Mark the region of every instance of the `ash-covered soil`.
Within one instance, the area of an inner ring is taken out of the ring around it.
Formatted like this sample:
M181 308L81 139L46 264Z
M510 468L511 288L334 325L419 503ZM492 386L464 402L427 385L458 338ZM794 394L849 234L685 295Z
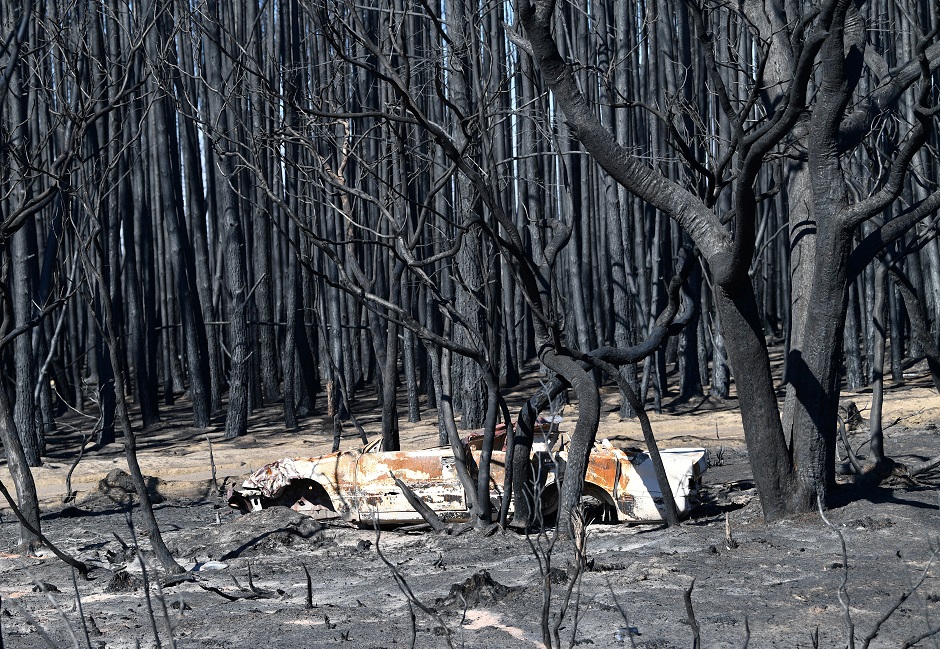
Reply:
M697 442L708 447L712 457L702 506L678 528L593 524L587 527L585 569L579 576L573 543L561 540L547 553L548 537L458 528L450 535L398 530L362 530L341 525L322 525L282 507L242 517L227 508L206 481L154 481L153 488L166 498L155 509L168 546L189 571L187 580L169 579L155 564L135 509L132 532L115 486L110 496L91 488L72 503L45 501L43 531L55 544L93 567L89 580L77 579L78 599L70 569L49 553L30 558L15 554L17 526L9 509L0 510L0 626L6 648L49 647L42 634L59 647L154 647L304 649L318 647L411 647L444 647L541 647L544 598L551 588L545 623L550 633L557 626L562 646L627 647L693 647L694 628L684 600L687 590L704 647L842 647L846 646L846 613L838 597L842 582L859 644L922 576L922 583L882 625L871 647L897 647L940 625L940 569L930 563L940 543L940 477L936 471L915 482L895 479L878 487L840 486L836 505L826 515L845 540L847 564L838 535L815 514L768 524L762 518L741 440L707 426ZM903 463L940 453L935 399L932 412L921 407L888 430L887 451ZM243 447L244 475L258 464L257 449ZM914 646L936 647L936 636ZM852 442L863 447L864 433L858 432ZM570 585L566 615L558 621ZM162 452L173 462L186 455Z

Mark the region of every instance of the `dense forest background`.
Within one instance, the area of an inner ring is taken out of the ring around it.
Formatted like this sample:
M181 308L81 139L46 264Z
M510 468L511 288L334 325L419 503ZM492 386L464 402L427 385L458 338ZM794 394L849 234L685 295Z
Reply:
M17 435L27 464L37 466L61 416L82 412L98 445L113 442L130 406L145 429L160 420L161 408L185 396L197 427L224 416L227 438L245 434L253 408L282 403L285 429L295 429L312 413L328 413L341 427L357 397L375 394L381 406L384 448L397 448L399 417L415 421L437 405L442 427L491 428L505 412L501 397L537 359L564 378L564 366L553 356L578 359L591 350L632 348L654 335L671 303L670 280L683 267L682 304L688 308L677 336L617 365L621 384L639 393L639 402L659 409L665 396L727 398L731 389L727 339L708 257L680 217L606 173L544 81L521 17L530 3L386 0L372 4L322 0L85 2L19 0L0 3L0 169L2 428ZM845 331L836 341L847 387L855 389L887 373L899 380L908 361L935 357L940 324L940 257L936 221L936 8L925 2L742 5L742 9L677 0L597 2L548 3L555 44L598 122L631 156L697 200L738 238L747 219L751 243L740 283L750 283L764 337L788 352L802 344L807 312L827 308ZM849 143L837 152L851 204L892 195L850 226L848 244L872 251L845 282L845 309L812 300L814 248L818 201L809 200L816 104L823 105L831 73L851 81L838 115ZM796 99L802 82L801 108L750 169L741 143ZM803 69L801 53L821 62L811 45L834 32L837 23L848 69L832 73L820 62ZM754 214L743 215L733 183L752 178ZM790 44L790 63L774 47L781 34ZM678 385L668 386L667 374L678 365ZM907 218L899 235L884 229ZM608 381L596 365L587 376Z

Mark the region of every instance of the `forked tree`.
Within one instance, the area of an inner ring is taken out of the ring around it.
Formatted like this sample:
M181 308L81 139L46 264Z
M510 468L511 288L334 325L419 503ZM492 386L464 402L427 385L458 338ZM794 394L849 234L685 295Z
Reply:
M698 158L682 141L673 141L693 176L701 175L708 190L703 194L672 180L642 159L643 143L621 141L597 119L598 110L581 91L570 60L559 54L558 14L554 0L521 1L516 4L519 24L546 86L550 89L574 137L618 183L678 223L688 234L706 261L735 379L749 454L764 513L769 519L814 509L818 498L825 502L835 482L836 419L842 367L843 335L851 267L867 265L878 251L901 237L940 205L940 194L934 188L922 198L909 191L913 161L937 126L936 84L938 4L927 13L920 3L906 3L904 28L915 37L896 41L910 44L909 49L873 52L870 42L875 27L865 21L873 14L846 0L802 4L745 2L737 6L687 2L694 26L694 44L707 69L709 84L720 108L720 114L698 113L699 122L714 120L726 128L716 135L710 155ZM794 315L800 332L787 357L788 394L783 421L777 404L763 325L748 271L755 251L757 226L764 196L758 194L758 182L777 157L791 161L790 175L781 179L793 210L790 228L812 254L792 255ZM734 25L750 39L743 58L712 30L720 24ZM878 173L868 180L851 176L848 162L861 151L878 159ZM899 132L886 146L870 123L876 119L896 120ZM715 194L729 194L726 209L712 199ZM864 239L856 246L856 233L867 223ZM894 66L885 65L885 55L897 59ZM733 84L726 71L735 70Z

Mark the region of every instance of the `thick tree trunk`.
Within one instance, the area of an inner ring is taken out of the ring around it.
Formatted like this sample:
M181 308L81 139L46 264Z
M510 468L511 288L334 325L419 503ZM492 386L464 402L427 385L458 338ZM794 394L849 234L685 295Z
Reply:
M925 287L927 291L928 298L927 302L928 306L929 321L931 325L929 330L935 341L940 345L940 242L934 239L927 242L924 249L925 257ZM925 230L936 226L937 218L935 217L925 221Z
M790 502L792 488L790 454L784 440L764 336L754 295L749 282L742 282L743 286L732 292L720 287L716 291L716 304L723 328L730 334L726 337L728 359L736 379L736 387L751 467L765 517L771 520L782 517L791 511Z
M250 345L246 311L247 303L247 290L245 276L244 241L240 218L235 205L235 190L226 181L223 193L223 210L222 217L225 270L225 283L228 300L229 332L229 348L231 352L231 367L229 377L229 407L226 419L225 438L231 438L243 435L247 430L248 407L250 383L249 379ZM228 181L234 180L230 175Z
M282 359L281 363L284 375L283 388L283 407L285 428L289 430L297 428L298 424L296 408L296 383L299 374L296 370L296 361L297 357L296 342L298 332L303 335L297 302L299 288L298 283L297 260L293 249L289 249L285 260L286 264L285 275L283 285L285 316L285 330L282 351ZM296 238L297 227L291 220L288 231L289 238Z
M494 446L495 428L498 415L499 393L498 378L490 371L484 372L487 391L486 412L484 424L484 434L477 479L477 499L479 507L478 524L485 526L492 522L493 510L492 503L490 499L492 453Z
M36 530L40 530L40 513L35 484L27 457L19 437L13 415L13 410L5 385L0 385L0 441L3 445L8 468L12 476L17 497L18 505L28 521ZM25 527L21 525L19 531L19 550L23 553L32 553L40 547L39 538L33 534ZM5 312L0 322L0 340L8 333L11 322ZM21 334L21 337L29 338L28 334ZM4 288L0 283L0 288Z
M807 315L802 349L789 351L788 366L793 388L792 421L790 429L784 431L792 442L795 483L790 505L793 511L814 511L820 497L825 504L835 483L835 455L836 427L842 367L844 330L848 299L846 269L851 235L842 228L833 227L820 231L817 236L816 272L810 297L813 307Z
M680 388L679 398L684 401L703 396L704 392L701 377L701 367L699 361L699 339L698 334L701 317L700 310L696 309L689 323L679 335L679 348ZM688 280L689 292L689 298L695 303L701 303L702 277L701 266L697 263Z
M485 336L485 314L482 307L484 290L484 266L482 244L479 226L465 233L456 261L457 266L455 276L460 278L455 284L456 308L465 324L456 329L455 338L458 343L471 347L479 346L478 336ZM449 99L461 114L470 115L481 98L474 95L472 62L470 56L471 39L476 37L467 30L473 14L468 5L472 0L455 0L448 5L446 18L449 32L453 38L446 63L451 80L448 84ZM454 363L454 377L458 391L454 406L461 414L461 426L465 429L477 429L483 426L486 409L482 372L474 361L459 356ZM459 223L469 223L481 211L480 198L470 179L465 175L457 175L454 200ZM458 135L458 145L466 146L466 138L461 127L453 129Z
M114 369L107 345L100 331L95 331L95 354L97 362L97 397L99 416L94 435L95 443L100 447L114 443L116 439L114 424L116 401L114 378ZM103 305L103 300L106 296L102 295L100 288L95 286L94 308L97 322L101 322L104 318ZM109 266L100 270L110 274L109 262L101 262ZM102 232L102 239L106 238L107 234ZM106 299L111 299L109 294Z
M557 355L554 351L548 350L541 356L544 364L565 379L572 387L578 400L578 417L568 451L568 460L560 493L559 510L559 521L570 521L572 510L578 505L583 488L589 458L595 442L600 416L600 401L598 387L591 373L585 370L572 358Z
M277 401L281 396L278 384L278 356L276 352L276 330L273 324L271 244L271 211L273 206L261 188L261 183L255 182L254 204L259 208L252 222L253 243L251 256L253 269L256 275L254 294L254 302L258 322L255 326L258 342L260 376L263 398L269 402ZM257 24L259 3L249 2L244 5L246 9L243 28L246 33L246 38L252 40L251 48L258 62L264 61L262 34ZM260 133L274 126L268 126L264 107L271 108L262 99L258 83L251 82L250 87L250 117L252 129L255 133ZM270 183L269 159L262 157L257 163L266 176L265 182Z
M888 310L888 319L891 344L890 348L891 356L891 368L892 380L896 383L903 382L903 371L902 367L906 341L903 329L902 316L902 304L897 298L893 283L885 287Z
M722 321L723 317L721 309L716 306L721 300L716 291L713 302L716 307L712 315L712 321L709 328L711 335L712 360L710 390L712 396L722 401L728 398L730 393L730 378L728 370L728 360L729 354L725 342L725 326Z
M411 329L403 329L402 352L408 409L408 423L415 423L421 421L421 417L419 397L419 388L418 369L416 361L417 351L415 343L416 337ZM401 285L402 307L408 313L412 312L413 291L406 278L400 280Z

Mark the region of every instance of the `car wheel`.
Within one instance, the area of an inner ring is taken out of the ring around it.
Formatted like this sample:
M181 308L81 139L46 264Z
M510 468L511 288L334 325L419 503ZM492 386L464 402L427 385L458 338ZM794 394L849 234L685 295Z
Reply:
M585 484L583 493L579 502L584 518L585 524L596 523L616 523L618 519L615 507L609 503L604 490L595 485Z
M557 485L552 484L543 488L540 499L540 510L542 521L547 522L553 521L557 514L559 501Z
M295 480L289 484L275 500L274 504L287 507L293 510L320 520L330 519L339 517L328 495L323 487L315 481L309 480Z

